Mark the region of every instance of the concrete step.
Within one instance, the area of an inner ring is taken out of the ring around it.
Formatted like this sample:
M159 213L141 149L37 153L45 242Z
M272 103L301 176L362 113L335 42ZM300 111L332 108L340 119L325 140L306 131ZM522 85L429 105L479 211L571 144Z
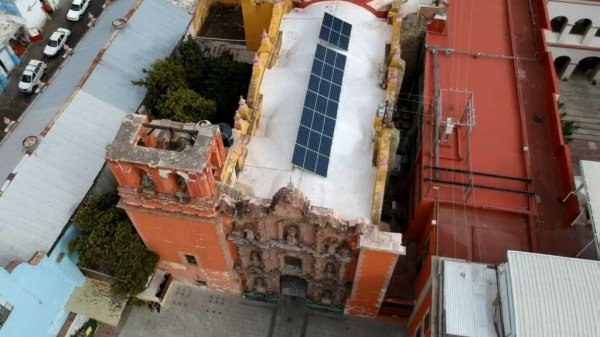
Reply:
M599 116L595 118L578 116L577 116L568 115L564 117L564 120L573 121L584 124L593 125L600 125L600 116Z
M573 139L589 141L600 142L600 136L589 135L583 134L574 133L571 137Z
M600 130L594 130L582 128L577 128L579 129L574 130L573 134L591 136L596 136L600 137Z

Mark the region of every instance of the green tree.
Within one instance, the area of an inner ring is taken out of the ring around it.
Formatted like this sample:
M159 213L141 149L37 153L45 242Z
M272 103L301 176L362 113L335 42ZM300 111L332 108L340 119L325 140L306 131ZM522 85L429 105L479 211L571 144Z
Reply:
M201 120L213 120L216 110L216 105L214 101L205 99L192 89L179 88L181 89L169 91L163 101L159 102L156 108L156 117L163 119L169 119L175 121L186 123L195 123Z
M147 72L146 79L142 80L142 79L132 82L133 84L146 87L147 93L145 103L148 108L152 111L156 108L157 104L163 100L168 92L187 87L185 76L186 71L182 65L174 58L168 58L163 60L159 60L154 63L151 69Z
M114 279L111 288L115 294L123 296L132 296L144 290L147 280L154 271L159 258L153 253L148 251L140 238L137 234L124 211L116 207L118 195L113 192L90 198L79 209L74 219L79 229L86 235L73 239L69 244L69 249L78 253L80 258L79 262L82 267L100 271L112 275Z
M234 115L238 107L239 97L247 95L252 69L250 65L232 60L226 56L208 59L206 68L208 69L205 75L203 84L204 88L202 95L217 102L217 113L215 122L226 122L231 123Z
M204 90L204 78L206 74L206 61L203 55L203 50L199 44L191 37L189 37L182 41L177 50L176 56L178 61L185 68L185 77L188 87L192 89L198 93L202 93Z

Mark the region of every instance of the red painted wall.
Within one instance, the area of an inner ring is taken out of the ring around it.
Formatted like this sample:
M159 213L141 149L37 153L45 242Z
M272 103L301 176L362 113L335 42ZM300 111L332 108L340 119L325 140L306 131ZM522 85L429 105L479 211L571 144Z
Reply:
M206 282L210 288L233 292L239 292L238 283L235 279L232 270L233 259L230 249L229 244L219 232L220 225L199 219L169 216L157 213L153 213L124 206L135 227L149 249L159 255L161 261L161 265L174 275L194 280L198 280ZM184 254L196 256L198 266L191 265L186 262Z
M386 291L391 274L397 260L397 256L389 253L382 252L363 249L361 250L352 292L351 296L346 305L346 313L352 315L370 317L376 317L379 311L381 302Z

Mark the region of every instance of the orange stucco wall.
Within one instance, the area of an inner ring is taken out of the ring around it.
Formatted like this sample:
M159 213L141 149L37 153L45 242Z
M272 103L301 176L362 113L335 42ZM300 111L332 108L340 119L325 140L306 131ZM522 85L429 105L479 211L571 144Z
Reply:
M393 254L384 252L368 250L362 249L360 254L351 297L347 303L345 310L347 314L358 316L376 317L378 313L391 276L391 273L397 261L397 256Z
M240 291L239 283L232 270L233 262L229 244L225 239L220 223L212 223L199 219L168 216L135 209L125 206L126 211L140 235L149 249L159 255L162 267L166 269L175 276L206 282L209 288L236 293ZM198 263L197 267L187 263L184 254L195 256Z
M418 308L415 308L415 315L411 321L408 326L408 336L414 336L416 331L417 327L422 326L422 328L423 336L427 337L431 336L431 328L423 326L423 319L425 315L428 311L430 312L432 301L432 292L430 287L423 301Z

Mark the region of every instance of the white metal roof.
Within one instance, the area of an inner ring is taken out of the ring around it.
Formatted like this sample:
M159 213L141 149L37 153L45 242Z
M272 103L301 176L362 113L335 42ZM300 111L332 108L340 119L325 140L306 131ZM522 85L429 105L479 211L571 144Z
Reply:
M497 337L494 325L493 303L498 294L495 269L489 267L485 265L459 261L443 260L443 304L445 336L478 337Z
M25 156L14 170L17 174L0 197L0 266L4 266L14 259L28 260L36 250L49 250L81 201L90 188L104 163L105 149L115 136L122 119L127 113L134 112L143 99L146 90L133 86L130 81L143 77L142 68L150 66L156 59L169 55L184 32L191 18L189 14L165 0L143 0L125 27L121 29L86 82L61 115L31 156ZM99 20L94 29L112 29L110 20ZM52 82L50 86L60 86L61 82Z
M600 337L600 262L587 260L521 252L508 251L508 260L513 297L515 320L514 324L517 337L547 337L551 336L570 337Z
M600 226L600 162L581 160L580 165L587 195L590 218L596 242L597 253L600 255L600 244L599 240Z
M364 8L348 2L329 1L315 3L303 9L295 9L284 17L281 27L282 43L277 62L273 68L265 71L260 91L263 95L261 118L257 134L249 145L245 165L238 178L241 183L252 186L257 196L270 198L281 188L291 182L308 197L312 205L330 208L346 219L370 218L376 172L372 164L373 138L373 121L379 104L385 103L384 91L380 87L380 64L384 61L385 45L390 39L390 27L385 20L377 18ZM325 11L353 25L348 52L341 52L347 56L327 178L293 167L291 161L315 51L319 38L319 32Z

